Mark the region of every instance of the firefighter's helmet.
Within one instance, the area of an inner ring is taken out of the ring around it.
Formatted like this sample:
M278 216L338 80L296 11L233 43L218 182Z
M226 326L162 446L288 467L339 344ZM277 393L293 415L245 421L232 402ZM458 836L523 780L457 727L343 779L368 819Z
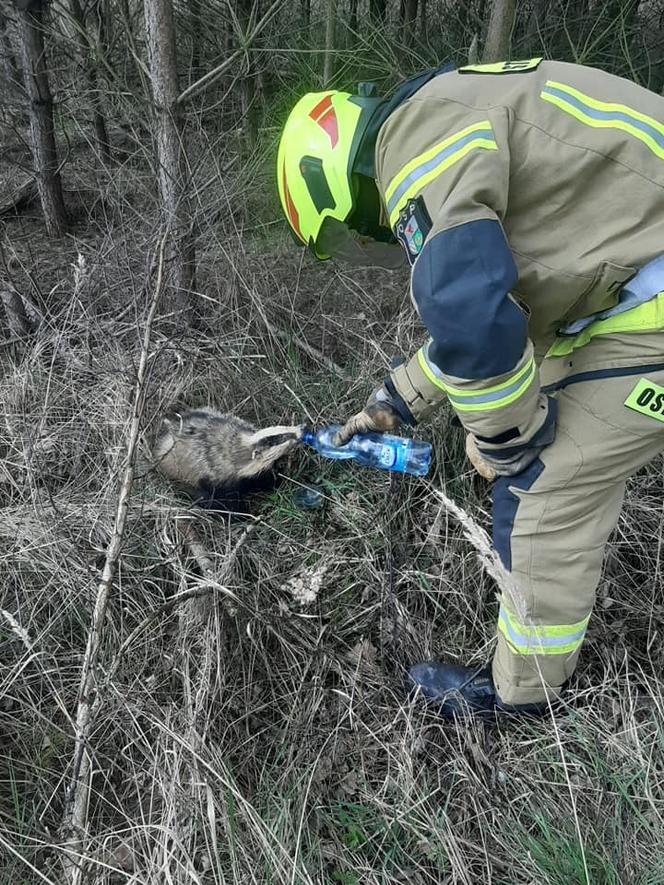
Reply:
M307 94L295 105L288 118L280 141L277 160L278 187L281 203L289 224L296 237L321 260L330 256L320 250L319 236L325 220L346 223L356 207L352 176L352 167L359 143L367 124L369 115L362 99L345 92L327 91Z

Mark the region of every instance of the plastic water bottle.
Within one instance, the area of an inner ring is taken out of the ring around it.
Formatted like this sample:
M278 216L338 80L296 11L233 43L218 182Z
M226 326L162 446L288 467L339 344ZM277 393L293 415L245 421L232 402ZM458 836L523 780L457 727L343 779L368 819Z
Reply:
M430 464L432 446L424 441L373 432L357 434L344 446L335 446L332 441L335 434L341 429L340 425L330 425L320 429L316 432L305 432L302 441L312 447L320 454L330 459L337 460L353 459L362 465L421 476L427 475Z

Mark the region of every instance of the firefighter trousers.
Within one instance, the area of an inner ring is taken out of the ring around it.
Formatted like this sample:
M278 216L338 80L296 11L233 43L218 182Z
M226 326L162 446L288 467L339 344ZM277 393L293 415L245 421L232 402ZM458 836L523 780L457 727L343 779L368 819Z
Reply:
M556 695L575 669L599 583L605 545L618 520L627 479L664 449L664 331L598 336L568 356L544 359L541 366L542 387L558 402L557 437L526 470L516 476L499 478L494 484L493 501L494 543L517 588L512 594L503 594L499 615L497 648L493 663L494 680L499 697L506 704L535 703Z

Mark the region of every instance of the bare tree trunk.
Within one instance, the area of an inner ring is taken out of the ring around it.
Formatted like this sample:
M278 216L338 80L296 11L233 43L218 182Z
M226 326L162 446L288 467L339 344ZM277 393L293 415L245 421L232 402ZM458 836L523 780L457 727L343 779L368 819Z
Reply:
M11 44L7 30L8 20L0 8L0 64L3 78L5 79L7 86L7 93L18 91L21 86L21 77L20 72Z
M246 53L245 58L246 70L240 84L240 93L242 108L242 124L245 137L246 150L248 154L252 152L258 137L258 112L257 103L260 95L259 86L250 55ZM236 42L238 46L246 45L246 39L250 31L253 6L253 0L237 0L237 14L242 30L236 35ZM258 18L261 10L257 10Z
M412 47L414 40L417 15L418 0L403 0L401 9L402 21L402 42L407 47Z
M323 72L323 86L326 88L332 79L333 69L333 54L335 47L335 33L337 0L327 0L326 19L325 48Z
M428 34L428 25L429 27L427 4L428 0L421 0L420 4L420 41L424 44L429 45Z
M384 26L386 22L387 14L387 4L386 0L369 0L369 12L372 25L377 28Z
M98 0L92 3L90 9L96 20L95 25L95 36L91 37L80 0L70 0L71 13L76 25L77 36L82 59L83 68L88 84L92 109L92 121L100 157L105 164L110 163L112 158L105 117L101 108L101 98L99 89L95 54L91 44L92 38L101 49L102 19Z
M515 13L515 0L493 0L492 8L483 55L483 63L489 63L509 58L510 39Z
M350 0L349 7L349 28L351 39L351 44L357 43L358 29L358 0Z
M170 305L173 310L184 311L188 305L188 295L194 284L194 250L188 201L189 178L184 150L182 114L177 99L179 93L177 75L175 37L172 0L144 0L146 34L156 125L157 158L159 167L159 181L163 216L168 230L167 277Z
M53 116L53 103L49 85L43 33L44 27L43 23L45 2L41 0L15 0L21 46L24 85L30 103L29 112L33 159L46 228L49 235L58 236L64 233L68 222L62 191L55 140Z
M201 64L202 21L201 20L201 0L190 0L189 6L190 12L190 25L192 45L191 61L192 77L192 83L200 76Z

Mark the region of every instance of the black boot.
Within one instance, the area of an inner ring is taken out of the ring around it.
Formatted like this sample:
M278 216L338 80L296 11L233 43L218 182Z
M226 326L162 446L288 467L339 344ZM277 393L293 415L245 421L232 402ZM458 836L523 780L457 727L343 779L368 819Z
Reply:
M494 719L497 712L510 713L520 715L541 716L547 712L549 704L527 704L510 706L502 703L496 693L492 678L490 664L480 668L433 662L424 662L415 665L408 670L409 687L412 693L420 694L429 701L438 705L437 711L446 719L461 718L471 715L487 720Z

